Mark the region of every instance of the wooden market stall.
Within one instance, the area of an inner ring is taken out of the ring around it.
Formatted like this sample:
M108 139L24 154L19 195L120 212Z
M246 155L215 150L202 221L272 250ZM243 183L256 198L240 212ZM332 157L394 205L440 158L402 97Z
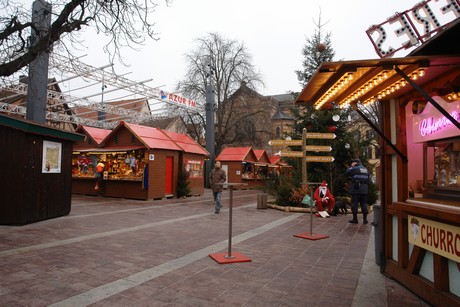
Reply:
M198 164L202 166L207 155L206 150L200 151L201 146L185 135L171 133L155 128L122 122L106 136L97 149L91 148L86 151L96 156L98 161L104 162L104 174L100 190L95 192L96 177L92 176L86 176L74 175L74 193L90 194L96 194L109 197L118 197L147 200L176 197L179 170L185 167L183 163L184 159L193 164L194 170L199 172ZM204 179L198 175L191 180L192 191L197 194L203 193L199 186L204 186ZM85 150L80 147L78 151L74 151L75 155L79 155Z
M189 136L184 134L163 130L163 132L181 148L182 152L180 153L179 170L183 170L187 175L190 187L190 195L202 195L204 192L204 160L209 157L209 153Z
M256 180L263 181L267 179L269 174L269 165L271 164L270 159L270 158L265 150L261 149L253 149L257 159L257 161L255 164L255 176Z
M228 147L223 149L221 153L217 156L216 161L220 161L223 169L227 172L227 182L238 183L243 183L248 184L243 186L236 186L235 189L242 188L252 188L260 186L260 181L256 180L255 173L255 163L257 162L257 158L254 152L251 147Z
M100 154L104 154L100 150L100 145L105 138L110 134L111 130L79 125L75 131L85 136L84 140L75 142L73 150L72 165L72 179L73 177L72 193L76 194L97 195L100 193L94 189L96 182L95 173Z
M282 160L281 156L278 155L274 155L270 157L270 162L268 170L269 174L269 177L275 176L278 177L283 174L285 174L292 171L292 166L289 165L289 164Z
M0 115L0 158L4 163L2 175L3 179L0 188L1 199L0 210L0 225L22 225L39 221L67 215L71 210L71 186L72 182L71 167L73 142L83 140L84 136L79 134L57 129L30 121Z
M297 99L297 103L311 103L317 108L332 102L345 106L350 105L380 136L381 163L380 194L380 204L375 211L376 262L384 272L434 306L460 306L460 117L460 48L454 43L460 35L458 0L456 6L451 6L457 12L452 22L441 26L423 39L414 35L413 40L421 39L421 45L408 56L401 58L390 58L392 50L385 53L383 41L375 45L376 50L386 56L380 59L322 63ZM374 29L381 31L389 21L393 23L402 18L411 18L409 12L428 8L433 2L425 1L411 9L394 16ZM360 108L366 103L377 103L381 122L377 124L367 118ZM332 90L346 78L347 84L336 91ZM416 191L412 197L409 186ZM407 31L403 36L416 32ZM444 14L453 14L448 9ZM411 27L418 23L410 23Z

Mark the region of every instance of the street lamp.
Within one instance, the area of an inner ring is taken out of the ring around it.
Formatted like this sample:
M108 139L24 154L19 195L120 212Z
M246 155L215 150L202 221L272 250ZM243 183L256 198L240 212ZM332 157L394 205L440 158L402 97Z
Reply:
M101 97L101 102L100 106L101 106L100 110L98 112L98 120L100 121L104 121L106 119L106 115L104 107L104 91L107 87L108 86L103 83L101 89L102 90Z

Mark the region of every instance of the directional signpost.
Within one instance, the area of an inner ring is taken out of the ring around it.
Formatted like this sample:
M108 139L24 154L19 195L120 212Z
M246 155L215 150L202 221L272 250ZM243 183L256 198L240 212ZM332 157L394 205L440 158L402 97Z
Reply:
M331 156L306 156L306 162L333 162L334 160L335 159ZM302 158L303 156L303 152L297 151L280 151L279 154L280 156L285 157L295 157Z
M279 155L283 157L293 157L302 158L302 186L308 185L310 190L311 199L310 212L310 233L302 233L294 236L312 240L317 240L327 238L330 236L319 234L313 234L313 212L312 208L314 204L312 189L313 182L307 182L307 162L322 162L329 163L334 161L334 157L330 156L307 156L306 152L332 152L332 146L325 146L307 145L306 143L307 139L335 139L336 135L332 133L308 133L305 127L302 132L302 140L273 140L269 141L269 145L274 146L302 146L302 151L279 151Z

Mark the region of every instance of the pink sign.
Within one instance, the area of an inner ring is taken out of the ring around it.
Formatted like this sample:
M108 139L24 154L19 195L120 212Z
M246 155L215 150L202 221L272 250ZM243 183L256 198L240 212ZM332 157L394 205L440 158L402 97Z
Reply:
M437 110L437 109L428 102L422 113L413 116L413 128L414 142L419 143L453 137L460 137L460 130L448 119ZM440 97L434 95L433 99L452 116L455 120L460 121L460 100L448 103Z

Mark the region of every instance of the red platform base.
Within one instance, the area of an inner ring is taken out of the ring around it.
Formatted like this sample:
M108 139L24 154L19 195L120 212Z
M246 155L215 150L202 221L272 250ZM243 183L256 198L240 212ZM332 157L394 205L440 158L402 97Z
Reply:
M306 232L307 233L303 233L299 234L293 236L297 237L312 240L318 240L328 238L330 237L328 235L318 234L317 234Z
M231 257L228 257L228 252L224 252L226 253L219 253L209 254L210 257L220 264L236 263L241 262L248 262L253 261L249 258L238 252L233 252L231 253Z

